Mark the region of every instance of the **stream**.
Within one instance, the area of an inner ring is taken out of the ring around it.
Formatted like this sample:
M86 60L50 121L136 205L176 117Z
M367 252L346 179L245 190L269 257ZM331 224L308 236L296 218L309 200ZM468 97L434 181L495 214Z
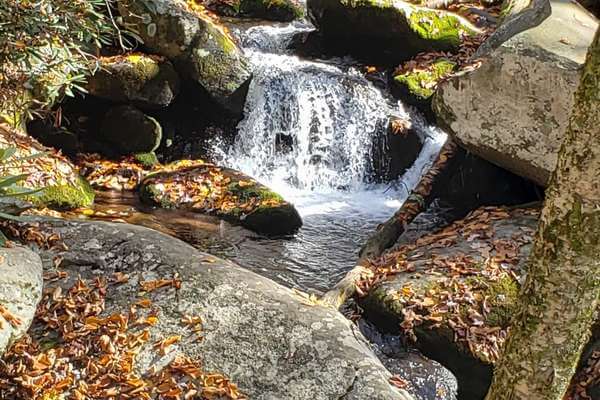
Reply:
M426 125L422 117L389 98L344 60L304 60L292 54L288 47L294 35L312 30L311 26L301 22L289 24L269 24L234 30L253 66L254 74L246 101L243 120L239 123L237 137L232 145L213 143L213 156L217 163L242 171L270 187L296 206L305 223L294 237L283 239L255 239L240 241L229 257L246 267L273 278L289 286L321 292L333 286L355 264L358 250L377 225L391 216L400 206L438 152L446 137L440 129ZM375 146L381 145L391 117L409 120L423 143L422 151L414 163L396 183L372 184L375 172L371 165Z

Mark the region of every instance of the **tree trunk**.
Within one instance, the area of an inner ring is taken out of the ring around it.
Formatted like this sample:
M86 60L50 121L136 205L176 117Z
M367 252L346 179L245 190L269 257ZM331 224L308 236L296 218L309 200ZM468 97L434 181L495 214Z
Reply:
M580 353L588 338L598 304L600 292L600 29L590 48L567 131L559 156L559 160L549 187L537 234L526 280L521 292L520 308L515 315L503 355L496 367L493 381L486 400L562 400L576 367Z

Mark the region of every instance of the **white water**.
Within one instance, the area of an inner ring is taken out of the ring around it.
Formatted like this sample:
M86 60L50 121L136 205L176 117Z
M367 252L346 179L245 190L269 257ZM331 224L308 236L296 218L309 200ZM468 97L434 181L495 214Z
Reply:
M438 152L446 137L439 129L425 126L421 118L386 98L381 91L354 70L323 62L306 61L287 53L286 48L295 33L311 30L309 26L297 23L277 26L257 26L238 33L241 42L254 67L254 75L245 105L244 119L240 122L235 143L231 146L215 145L215 154L221 163L249 174L281 194L296 206L305 224L291 240L265 240L240 244L238 262L251 268L265 271L291 286L323 290L335 283L355 263L357 251L377 225L391 216L400 206ZM410 119L425 145L414 164L401 178L399 183L389 185L371 184L373 172L371 165L373 147L379 136L385 133L391 116ZM254 257L246 257L249 251Z

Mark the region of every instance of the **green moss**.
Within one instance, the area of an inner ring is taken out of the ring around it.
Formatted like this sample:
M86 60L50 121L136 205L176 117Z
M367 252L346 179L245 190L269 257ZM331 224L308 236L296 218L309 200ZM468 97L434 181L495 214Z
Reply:
M265 187L256 184L254 185L241 187L238 182L234 182L228 186L228 190L234 195L238 197L241 201L245 201L254 198L258 198L262 201L269 200L275 200L279 202L284 202L284 199L278 194L272 191Z
M139 195L141 200L146 203L158 205L162 208L175 208L178 206L169 200L167 195L161 191L157 189L155 185L150 183L148 184L142 184L139 190Z
M408 21L411 29L424 39L442 42L451 47L458 47L461 43L461 31L471 35L473 32L468 28L465 25L457 15L445 14L434 11L426 10L413 11L409 16Z
M134 155L134 159L141 164L146 167L152 167L158 164L159 162L157 157L155 153L153 152L150 152L146 153L138 153Z
M490 326L506 327L509 326L511 318L515 310L518 299L519 291L520 286L516 280L508 275L504 275L497 280L491 281L487 279L479 277L472 277L467 279L466 283L475 288L482 288L481 294L487 299L490 311L486 319L486 324Z
M395 82L406 87L409 92L420 99L428 99L434 94L434 90L436 85L439 80L448 75L456 68L456 63L453 62L447 59L437 59L427 71L418 71L408 72L394 77Z
M93 203L95 196L93 188L90 185L84 178L78 176L78 185L65 184L46 187L42 192L30 200L38 204L42 204L53 208L66 209L70 209L82 207L89 207Z

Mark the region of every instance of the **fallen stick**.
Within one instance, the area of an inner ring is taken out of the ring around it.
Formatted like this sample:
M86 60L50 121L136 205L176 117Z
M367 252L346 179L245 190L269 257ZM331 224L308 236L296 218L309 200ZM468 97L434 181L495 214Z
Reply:
M453 158L456 153L457 145L449 138L442 148L436 160L425 175L421 179L402 206L389 220L378 226L377 231L370 237L362 248L359 253L359 263L364 260L377 257L381 255L383 251L393 245L405 230L407 225L418 215L426 209L440 190L436 190L436 185L444 182L452 169L448 168L448 164Z
M384 250L393 245L404 231L407 225L419 214L426 209L441 189L437 189L437 186L442 184L446 181L445 177L452 173L453 168L447 168L457 151L457 145L449 138L440 151L436 160L414 189L399 210L386 222L378 226L377 231L367 241L359 253L359 260L356 266L351 270L330 290L323 295L320 300L320 304L332 306L337 309L357 291L357 284L364 275L372 273L368 266L368 259L380 256Z

